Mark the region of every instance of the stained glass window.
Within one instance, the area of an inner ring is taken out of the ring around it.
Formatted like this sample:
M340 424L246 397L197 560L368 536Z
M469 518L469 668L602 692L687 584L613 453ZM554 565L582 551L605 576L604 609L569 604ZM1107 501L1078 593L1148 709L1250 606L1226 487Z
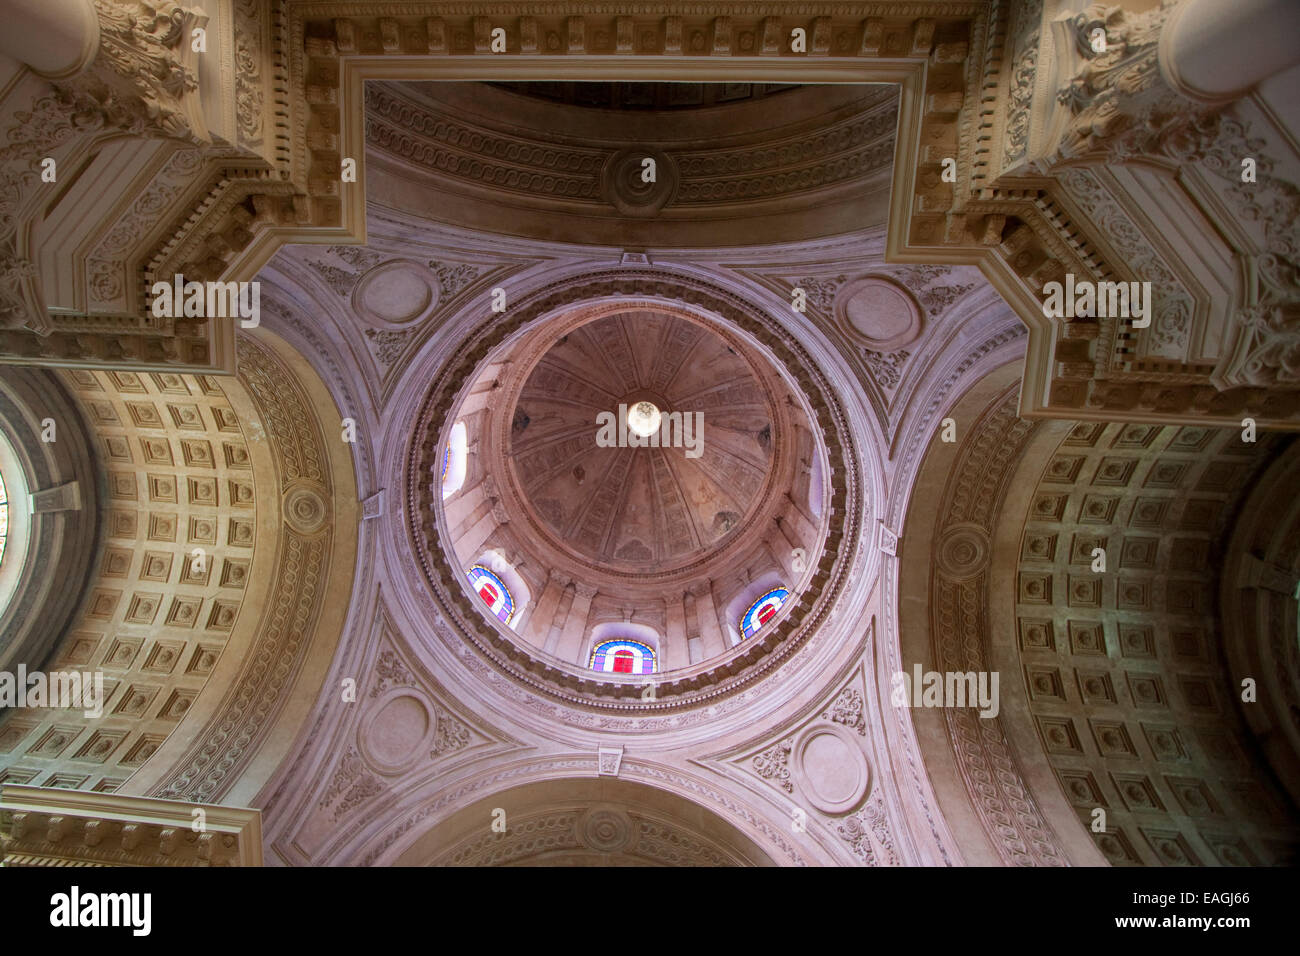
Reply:
M476 592L494 614L504 623L509 624L513 615L514 601L510 591L497 575L484 567L476 565L469 570L468 579Z
M646 644L626 639L614 639L601 642L593 649L590 666L595 671L608 673L647 674L654 673L656 669L655 651Z
M8 532L8 507L7 494L2 474L0 477L0 562L3 561Z
M789 594L787 589L779 587L767 592L752 604L742 617L740 622L742 638L750 637L775 616Z

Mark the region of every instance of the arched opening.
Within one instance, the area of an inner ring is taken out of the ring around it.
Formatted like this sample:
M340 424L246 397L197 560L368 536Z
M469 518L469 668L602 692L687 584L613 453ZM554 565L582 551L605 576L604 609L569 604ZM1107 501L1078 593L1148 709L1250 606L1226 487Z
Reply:
M442 497L444 501L459 491L464 484L467 471L467 429L464 421L457 421L452 428L447 446L444 450L441 473Z
M527 784L489 795L437 822L391 861L396 866L770 866L776 864L757 842L729 820L676 793L615 778L560 778ZM496 829L483 825L494 820L501 821Z
M470 588L491 615L513 630L518 631L525 621L532 598L532 592L524 578L505 556L495 549L484 552L465 572Z
M592 630L590 649L585 662L590 669L604 673L639 675L655 673L662 669L659 657L659 633L653 628L632 622L607 622L595 626Z
M14 448L0 431L0 615L2 615L16 592L27 557L30 521L30 502L24 473Z
M728 639L734 646L751 637L779 616L780 610L790 593L786 583L778 573L772 572L763 575L746 585L732 597L726 606L726 618L728 622Z

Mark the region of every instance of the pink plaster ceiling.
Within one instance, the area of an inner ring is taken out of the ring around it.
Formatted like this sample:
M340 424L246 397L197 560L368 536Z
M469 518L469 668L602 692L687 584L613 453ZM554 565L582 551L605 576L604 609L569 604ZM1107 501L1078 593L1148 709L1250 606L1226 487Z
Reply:
M755 509L772 461L772 398L745 359L713 332L681 318L647 311L628 311L596 320L560 338L532 369L512 413L510 457L516 480L526 499L558 542L586 558L602 563L656 569L694 559L725 541ZM597 443L598 415L647 397L664 412L701 413L704 428L698 446L660 448L602 447Z

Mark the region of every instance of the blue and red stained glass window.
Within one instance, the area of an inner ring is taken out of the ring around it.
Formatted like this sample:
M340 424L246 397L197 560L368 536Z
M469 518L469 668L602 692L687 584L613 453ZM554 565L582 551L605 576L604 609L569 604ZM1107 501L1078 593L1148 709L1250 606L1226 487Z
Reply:
M637 675L654 673L656 669L655 651L646 644L625 639L615 639L602 642L593 649L590 665L594 671L609 673L623 673Z
M514 600L508 589L498 576L488 569L476 565L469 570L468 578L475 591L493 613L504 623L509 624L513 615L514 607Z
M780 608L789 594L787 589L779 587L767 592L752 604L742 617L740 622L742 638L749 638L772 619L776 616Z

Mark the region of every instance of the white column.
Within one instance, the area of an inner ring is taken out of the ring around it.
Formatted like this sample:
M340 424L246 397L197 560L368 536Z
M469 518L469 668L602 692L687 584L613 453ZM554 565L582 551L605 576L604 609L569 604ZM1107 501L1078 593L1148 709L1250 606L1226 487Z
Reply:
M1235 99L1271 76L1300 62L1300 4L1293 0L1186 0L1172 15L1161 34L1158 60L1169 84L1187 96L1209 100Z
M666 608L664 646L661 650L661 665L664 670L670 670L686 667L691 663L685 619L684 595L679 594L664 597Z
M32 70L50 79L64 79L82 71L93 61L98 51L100 41L98 17L90 0L3 0L4 29L0 29L0 52L28 65Z
M596 588L583 583L576 583L574 597L561 635L555 651L556 655L564 660L584 666L587 662L579 659L586 630L586 626L592 600L597 592Z
M535 612L531 616L524 636L532 643L540 647L544 647L553 625L558 605L570 579L553 571L549 575L542 594L537 603Z
M490 508L480 517L478 521L461 536L455 543L455 547L458 559L464 564L476 560L483 545L497 529L501 525L497 517Z
M727 642L719 626L719 619L710 582L706 581L692 589L695 600L695 610L703 647L703 659L707 660L723 653L727 647Z

